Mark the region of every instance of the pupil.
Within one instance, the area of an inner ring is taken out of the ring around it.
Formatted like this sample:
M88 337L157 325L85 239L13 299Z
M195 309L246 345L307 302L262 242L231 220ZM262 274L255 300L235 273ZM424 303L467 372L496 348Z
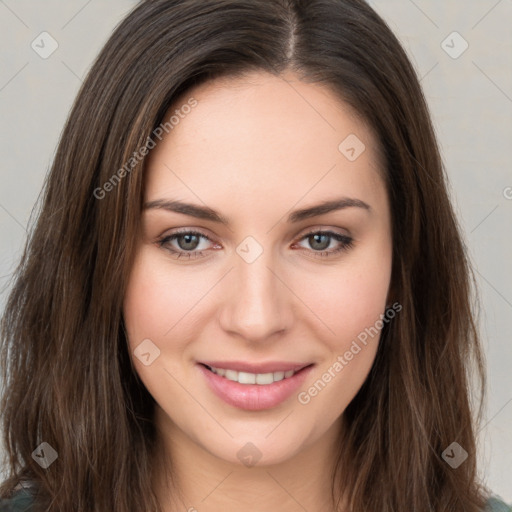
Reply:
M329 245L329 236L324 234L317 234L310 236L310 241L311 247L315 249L322 250L326 249ZM322 237L325 239L323 243L318 240L322 238ZM317 241L320 245L320 247L317 246Z
M196 248L197 246L198 239L197 235L193 235L187 234L189 235L184 235L178 239L178 242L181 249L186 250L192 250ZM186 240L184 244L180 241L184 239Z

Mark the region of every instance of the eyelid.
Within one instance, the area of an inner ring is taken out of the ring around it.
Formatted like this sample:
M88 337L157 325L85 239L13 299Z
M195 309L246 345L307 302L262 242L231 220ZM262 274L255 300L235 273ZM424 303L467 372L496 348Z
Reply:
M353 237L347 229L344 229L344 232L336 230L343 229L338 227L335 228L324 225L314 226L305 230L302 234L298 235L298 239L301 239L311 234L315 234L320 232L325 233L331 233L353 239Z
M207 240L213 244L217 244L216 243L213 238L209 235L197 228L178 228L171 232L166 234L159 237L159 240L164 240L169 239L173 237L177 237L180 235L185 235L189 234L198 236Z
M197 235L202 237L208 240L213 243L216 243L213 238L213 237L206 233L200 228L188 227L183 228L176 228L171 231L166 231L161 235L157 237L157 241L162 241L181 234L183 235L190 234Z

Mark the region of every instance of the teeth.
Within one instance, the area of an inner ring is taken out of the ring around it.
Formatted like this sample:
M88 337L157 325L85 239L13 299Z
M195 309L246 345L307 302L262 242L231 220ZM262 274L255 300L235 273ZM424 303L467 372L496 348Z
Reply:
M273 383L275 381L280 380L282 379L276 379L273 373L267 373L263 374L259 374L255 375L255 383L261 385L265 385ZM278 372L281 373L283 372Z
M233 370L226 370L225 377L226 379L236 381L238 380L238 372ZM212 370L214 370L213 367Z
M213 373L232 381L238 382L242 384L252 384L267 385L290 377L297 373L293 370L285 371L279 371L271 373L257 374L246 372L239 372L234 370L210 367L209 367Z
M289 377L293 375L294 373L294 371L292 369L291 371L285 372L281 371L275 372L273 374L273 378L274 382L277 381L282 380L286 377Z

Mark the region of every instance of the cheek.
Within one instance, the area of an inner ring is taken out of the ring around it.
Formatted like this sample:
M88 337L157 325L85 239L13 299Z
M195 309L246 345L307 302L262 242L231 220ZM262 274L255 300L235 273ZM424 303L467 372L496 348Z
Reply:
M373 256L353 258L327 272L312 274L302 274L301 279L296 281L302 283L296 289L299 296L304 297L304 302L311 310L325 334L322 338L330 345L332 350L341 350L367 328L373 326L385 309L391 274L391 259L386 252L380 252L382 258Z
M148 248L142 248L136 259L130 276L123 307L125 322L132 346L143 339L148 338L160 341L178 331L183 329L187 322L181 322L194 305L198 303L207 290L207 283L204 283L191 273L169 272L169 265Z
M359 253L357 258L347 259L346 264L337 268L329 278L305 283L303 291L308 293L308 301L315 305L315 312L329 328L332 332L322 337L327 350L317 370L298 395L298 402L304 407L303 414L321 418L324 425L334 422L342 413L357 393L366 379L375 358L383 325L382 316L385 311L391 275L391 245L386 241L366 251Z
M127 331L129 351L135 370L149 392L160 405L165 404L169 407L190 407L180 388L172 376L180 375L182 362L191 333L187 332L187 314L191 308L201 297L201 290L193 287L193 283L178 272L170 272L168 262L149 248L143 246L136 256L129 279L124 299L123 308L124 323ZM143 353L149 353L149 361L141 358ZM173 403L166 403L172 399Z
M383 325L382 316L385 310L390 273L384 271L376 278L376 273L364 272L357 272L353 269L329 287L320 289L310 289L309 299L316 302L315 312L330 329L329 333L321 338L326 349L316 371L301 390L297 397L298 403L304 406L303 413L307 416L321 418L319 425L331 424L340 416L355 396L365 381L372 366L376 355Z

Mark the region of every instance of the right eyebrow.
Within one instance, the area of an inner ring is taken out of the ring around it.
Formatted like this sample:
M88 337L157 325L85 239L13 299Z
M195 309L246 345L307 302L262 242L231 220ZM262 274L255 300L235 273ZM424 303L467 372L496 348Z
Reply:
M229 225L229 221L214 210L208 207L196 205L175 200L170 200L158 199L145 203L143 209L161 209L186 215L227 225Z

